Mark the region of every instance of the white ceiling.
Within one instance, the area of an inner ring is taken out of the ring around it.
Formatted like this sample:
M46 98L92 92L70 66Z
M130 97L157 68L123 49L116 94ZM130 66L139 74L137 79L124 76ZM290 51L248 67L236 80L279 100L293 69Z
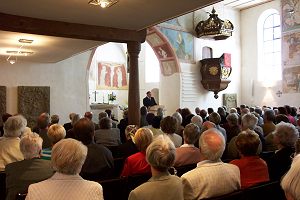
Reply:
M1 0L0 13L10 14L29 17L44 19L67 22L101 26L132 30L141 30L167 20L220 1L221 0L130 0L121 0L110 8L105 9L87 4L89 0L44 0L40 1L36 0ZM93 41L72 39L28 34L7 32L0 30L0 59L6 59L8 56L6 50L17 50L20 46L18 40L22 38L27 39L33 39L34 41L31 45L27 45L21 48L25 50L35 51L33 55L20 58L22 60L46 63L60 61L91 48L101 45L104 42L98 41ZM235 2L240 2L245 0L226 0L229 6L235 6ZM250 1L268 1L266 0L247 0Z
M103 44L103 42L98 41L82 40L66 38L48 36L34 35L30 34L1 31L0 32L0 59L7 59L9 55L5 52L8 50L13 50L20 51L18 50L27 51L31 51L35 53L29 56L18 56L18 61L27 61L43 63L54 63L63 60L72 56ZM20 50L21 44L17 41L20 39L29 39L33 40L32 44L25 44ZM14 58L14 56L11 57Z
M224 6L226 6L230 7L234 9L242 10L250 8L267 2L274 1L272 0L224 0Z
M133 30L141 30L155 24L157 24L168 19L184 14L221 0L119 0L118 3L107 9L103 9L98 6L88 5L89 0L1 0L0 12L8 14L44 19L68 22L101 26L110 27Z

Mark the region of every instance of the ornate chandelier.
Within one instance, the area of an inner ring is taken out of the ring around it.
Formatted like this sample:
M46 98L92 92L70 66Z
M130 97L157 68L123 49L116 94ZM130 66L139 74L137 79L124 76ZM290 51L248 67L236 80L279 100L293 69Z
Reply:
M197 25L195 29L198 38L221 40L227 39L228 37L232 36L233 26L233 24L228 20L221 20L216 13L215 9L213 8L211 14L210 12L209 17L208 19L204 21L200 21Z

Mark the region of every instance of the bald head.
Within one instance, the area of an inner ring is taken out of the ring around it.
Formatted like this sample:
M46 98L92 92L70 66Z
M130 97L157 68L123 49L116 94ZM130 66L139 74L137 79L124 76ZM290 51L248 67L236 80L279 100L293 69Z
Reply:
M225 140L223 135L215 128L212 128L202 133L201 137L200 135L199 144L200 150L202 157L203 160L218 161L221 157L225 149Z

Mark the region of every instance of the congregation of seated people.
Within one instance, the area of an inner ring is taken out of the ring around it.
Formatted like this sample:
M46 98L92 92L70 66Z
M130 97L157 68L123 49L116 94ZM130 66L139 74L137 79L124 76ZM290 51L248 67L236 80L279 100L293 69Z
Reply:
M36 125L31 128L27 127L27 121L24 116L17 114L13 115L6 113L2 116L3 126L0 127L0 165L1 177L5 179L1 189L0 199L13 200L17 199L20 194L24 194L25 198L30 200L41 199L105 199L107 188L100 185L107 180L124 180L128 177L141 176L147 177L148 181L140 183L128 191L122 199L138 200L143 199L189 200L208 199L232 193L273 181L281 182L281 187L288 200L300 199L300 190L296 184L300 184L300 141L299 137L300 123L300 116L297 112L297 108L286 105L279 107L249 107L245 105L228 109L224 106L216 109L196 107L193 114L189 108L178 108L171 116L165 116L162 109L159 113L148 112L147 107L140 107L140 125L128 124L128 111L124 110L123 117L120 121L114 119L111 109L99 113L97 122L93 122L93 113L89 111L82 114L74 113L69 114L70 123L59 124L60 116L56 114L41 113L36 120Z

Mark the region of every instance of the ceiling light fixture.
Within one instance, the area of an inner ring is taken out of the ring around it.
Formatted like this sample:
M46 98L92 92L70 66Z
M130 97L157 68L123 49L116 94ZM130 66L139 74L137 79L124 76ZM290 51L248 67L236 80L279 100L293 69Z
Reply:
M7 50L6 53L9 54L8 58L6 60L11 64L15 64L17 61L17 56L26 56L34 54L34 52L33 51L23 50L22 51L23 46L30 44L34 41L33 40L27 39L20 39L18 40L21 45L18 50Z
M118 2L118 0L92 0L87 3L92 5L99 6L102 8L106 8L110 7Z
M7 59L8 62L13 65L14 64L17 62L17 57L12 55L10 55Z
M19 43L31 44L33 41L34 40L26 39L19 39L19 41L18 39Z

